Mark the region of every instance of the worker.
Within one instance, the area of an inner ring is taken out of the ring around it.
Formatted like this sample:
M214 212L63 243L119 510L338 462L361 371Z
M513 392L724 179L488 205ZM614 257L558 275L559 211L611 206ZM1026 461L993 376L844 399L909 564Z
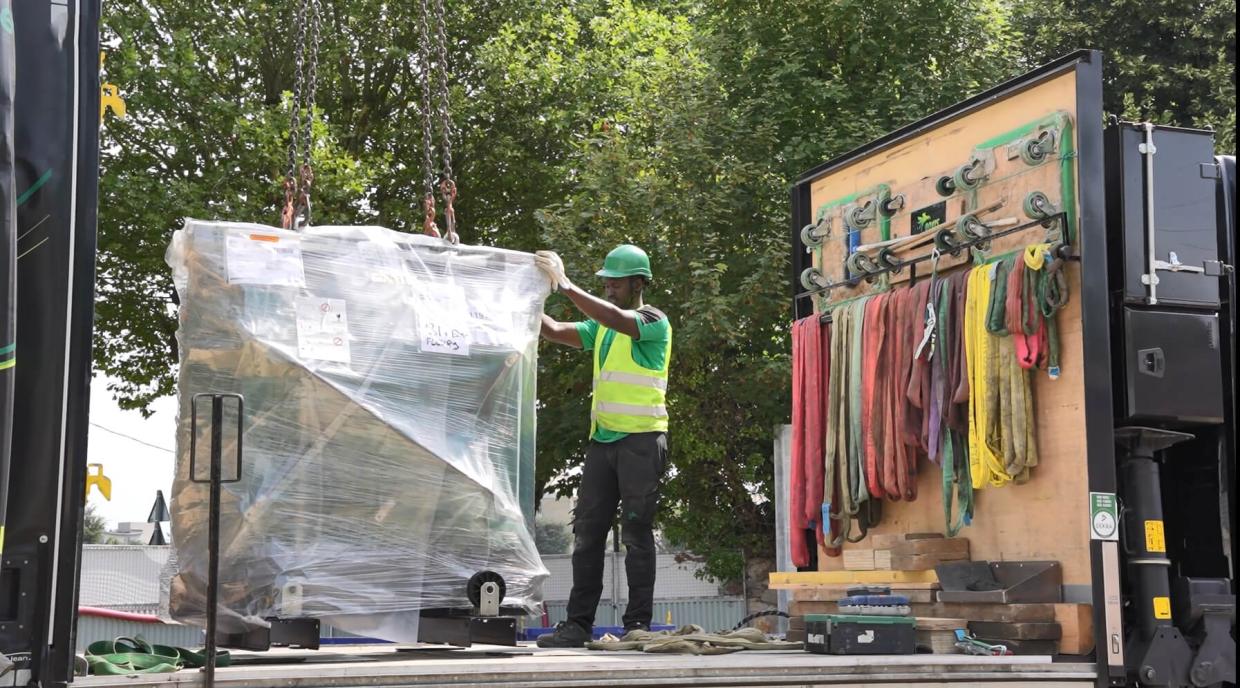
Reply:
M553 252L537 252L536 261L552 282L588 319L581 322L563 323L542 315L541 337L556 343L594 352L590 437L574 512L573 583L567 608L567 619L537 641L540 647L581 647L591 638L596 610L603 588L605 546L619 503L629 595L623 622L625 631L649 630L652 619L656 556L653 528L661 482L668 466L666 393L672 341L671 326L664 312L643 303L643 293L652 280L649 258L642 248L624 244L610 251L597 275L603 279L605 301L581 290L568 279L562 260Z

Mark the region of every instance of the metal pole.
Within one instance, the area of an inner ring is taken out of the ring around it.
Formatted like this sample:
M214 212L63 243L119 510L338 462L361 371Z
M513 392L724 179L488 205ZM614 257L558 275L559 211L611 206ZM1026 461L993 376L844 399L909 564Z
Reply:
M207 622L204 673L204 688L213 688L215 679L216 659L216 627L217 623L220 515L221 505L223 397L216 395L212 397L212 416L210 458L210 490L208 547L209 551L206 623Z

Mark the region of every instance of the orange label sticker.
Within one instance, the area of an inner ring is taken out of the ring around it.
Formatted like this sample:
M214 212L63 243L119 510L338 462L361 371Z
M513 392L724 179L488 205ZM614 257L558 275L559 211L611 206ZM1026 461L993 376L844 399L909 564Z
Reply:
M279 236L256 234L250 234L249 239L256 241L261 241L275 243L279 242L280 240Z

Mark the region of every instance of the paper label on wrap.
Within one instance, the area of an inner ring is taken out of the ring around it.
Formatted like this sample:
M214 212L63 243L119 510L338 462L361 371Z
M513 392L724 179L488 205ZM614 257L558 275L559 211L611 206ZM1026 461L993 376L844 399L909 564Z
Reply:
M298 353L300 358L346 363L350 363L349 339L346 306L345 301L340 299L308 297L298 297L296 303L298 342Z
M464 290L458 287L448 287L418 294L416 299L421 349L427 352L435 352L469 357L473 338L470 323L469 309L466 303Z
M225 240L227 276L229 284L240 284L305 287L305 280L300 238L258 232L234 231L227 234Z

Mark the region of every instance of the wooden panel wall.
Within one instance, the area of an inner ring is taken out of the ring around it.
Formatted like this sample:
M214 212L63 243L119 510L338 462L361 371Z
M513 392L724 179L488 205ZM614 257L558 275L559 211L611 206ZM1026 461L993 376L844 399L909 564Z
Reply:
M1062 377L1051 381L1044 372L1036 372L1034 389L1040 463L1027 484L984 488L976 493L975 521L960 534L970 540L974 559L1004 560L1055 559L1063 564L1065 585L1088 585L1090 578L1088 506L1079 264L1067 267L1071 294L1068 306L1059 313ZM891 219L891 236L904 236L911 230L910 212L939 200L933 185L940 175L967 161L979 144L1056 113L1067 113L1075 123L1075 75L1070 73L1052 79L811 182L811 208L816 219L819 208L834 201L887 184L893 193L905 193L909 200L902 212ZM1059 159L1032 168L999 154L990 184L979 191L973 203L982 208L1001 202L1001 208L990 215L992 219L1016 218L1027 221L1020 207L1028 190L1042 190L1061 208ZM886 502L883 522L870 533L943 532L944 522L940 469L925 461L919 466L918 499L912 503ZM843 224L836 222L834 235L815 255L815 262L832 281L843 278L842 262L848 251L839 234ZM994 253L1041 241L1043 230L1033 229L995 241ZM815 304L819 311L833 302L885 287L881 282L836 291ZM842 559L819 554L820 570L842 569ZM947 200L947 220L952 221L962 212L960 197ZM862 244L880 240L876 223L862 233ZM908 272L891 278L890 287L899 289ZM840 212L850 205L847 201L826 212ZM911 256L929 252L928 247L906 252ZM944 269L962 262L945 260L939 266ZM919 276L929 275L927 263L918 269ZM870 547L867 541L846 547Z

